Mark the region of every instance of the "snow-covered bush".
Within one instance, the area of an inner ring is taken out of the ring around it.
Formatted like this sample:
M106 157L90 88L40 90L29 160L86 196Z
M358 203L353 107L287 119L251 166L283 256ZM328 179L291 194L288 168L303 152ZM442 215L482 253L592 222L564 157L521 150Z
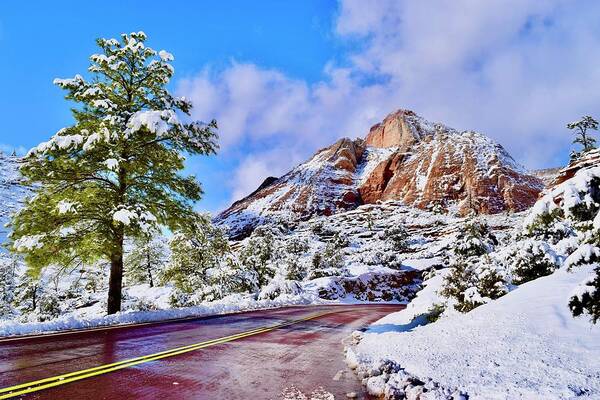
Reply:
M61 300L58 293L52 290L44 292L40 297L38 301L38 309L36 310L38 321L44 321L53 319L57 317L61 314Z
M309 278L312 279L329 276L345 276L347 273L344 263L344 249L348 244L347 240L343 239L338 235L334 235L331 241L327 244L322 252L317 252L313 255L311 267L309 273Z
M508 292L508 281L499 264L493 259L487 255L483 257L458 258L450 266L450 273L446 275L439 292L443 296L451 300L455 309L460 312L467 312L479 306L502 296Z
M13 305L17 281L17 260L11 257L3 256L0 252L0 319L7 319L13 316L15 312Z
M309 246L307 240L303 240L296 238L292 238L283 245L281 245L282 253L278 255L279 261L281 268L285 273L287 279L290 280L302 281L308 274L308 265L306 257L302 257L309 251Z
M405 252L409 249L409 235L405 227L401 225L397 225L384 231L384 236L385 240L389 242L393 250L400 253Z
M270 262L275 255L275 237L272 231L267 227L260 227L255 230L240 252L239 257L240 263L244 268L255 272L258 280L259 287L265 286L275 275L276 271L276 267Z
M428 310L426 316L427 322L432 323L438 320L444 312L446 308L445 304L439 303L434 303Z
M530 239L518 242L514 245L509 253L507 260L512 276L513 283L520 284L551 274L559 267L559 260L556 254L550 246L545 241L533 240Z
M460 233L458 234L457 241L453 249L454 255L458 257L463 257L480 256L491 252L498 243L497 239L491 232L489 227L484 221L472 220L466 223L462 228Z
M172 283L175 289L171 297L172 304L176 306L194 305L204 301L217 300L229 294L247 291L256 289L257 275L252 271L247 271L234 261L230 246L222 230L212 226L206 217L200 216L192 229L187 229L175 234L170 242L171 252L171 259L163 274L163 283Z
M561 213L558 209L547 213L543 213L530 220L524 228L523 236L534 239L546 241L555 244L564 239L574 235L575 234L573 228L569 222L561 219Z
M577 291L570 299L569 306L574 316L579 316L585 313L586 314L590 315L592 322L597 323L600 319L600 266L595 269L595 275L591 279L580 286Z
M258 297L259 300L274 299L282 295L299 295L302 291L302 287L298 281L292 280L283 279L280 277L275 277L270 283L263 288L261 290Z

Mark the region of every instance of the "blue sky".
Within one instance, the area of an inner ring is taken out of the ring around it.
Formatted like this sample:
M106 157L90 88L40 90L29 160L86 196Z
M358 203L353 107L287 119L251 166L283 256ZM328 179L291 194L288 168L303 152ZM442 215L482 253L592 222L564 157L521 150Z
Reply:
M142 30L149 34L149 46L174 53L176 74L170 89L195 101L194 118L219 120L222 149L217 157L189 160L188 167L203 183L207 194L198 208L215 211L252 190L268 175L278 176L322 147L343 136L364 136L369 126L397 108L410 108L430 120L444 122L459 129L473 129L484 132L504 145L518 161L532 168L564 164L570 148L570 137L563 125L584 114L600 115L600 91L591 89L598 87L600 48L600 7L595 1L448 1L416 2L385 0L370 3L358 0L299 1L234 1L202 2L102 1L4 2L0 7L0 88L0 106L5 117L0 132L0 148L31 148L71 122L69 107L61 90L51 84L54 77L69 77L86 71L89 55L95 52L94 38L115 36L122 32Z
M101 1L4 2L0 7L0 49L5 62L0 63L0 107L9 117L0 129L0 143L5 151L14 148L28 149L42 141L46 140L59 129L71 123L70 106L63 98L64 92L52 84L54 77L70 77L77 73L84 73L88 65L88 57L96 51L94 39L98 37L117 37L119 33L142 30L150 36L149 45L157 49L165 48L175 55L176 80L170 86L175 87L177 79L192 76L207 64L219 68L229 64L232 59L240 61L250 60L257 64L284 70L290 75L310 81L321 79L323 65L335 50L335 44L330 33L336 5L333 1L316 0L303 2L267 1L174 2L165 7L165 3L140 1ZM204 183L207 194L203 206L211 210L230 198L222 189L222 169L235 167L236 159L224 160L192 160L190 168Z

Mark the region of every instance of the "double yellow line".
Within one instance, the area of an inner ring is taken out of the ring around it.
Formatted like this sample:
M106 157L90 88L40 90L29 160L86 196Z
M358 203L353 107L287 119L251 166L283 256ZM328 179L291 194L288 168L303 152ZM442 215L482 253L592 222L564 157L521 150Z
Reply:
M12 386L0 389L0 399L6 399L39 391L66 384L72 382L108 373L144 363L178 355L208 347L264 333L302 322L318 318L325 315L334 313L336 312L328 311L310 315L310 316L295 320L264 327L254 329L236 334L180 347L144 356L134 358L65 374Z

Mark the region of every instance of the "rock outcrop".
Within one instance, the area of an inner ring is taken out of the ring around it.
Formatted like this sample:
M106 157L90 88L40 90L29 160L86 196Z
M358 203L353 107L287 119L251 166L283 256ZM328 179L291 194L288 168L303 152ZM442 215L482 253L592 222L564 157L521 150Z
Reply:
M380 123L371 128L365 139L341 139L331 146L320 150L308 161L298 166L281 178L268 180L255 192L234 204L214 219L217 224L228 226L232 237L242 237L267 218L291 222L309 218L314 215L326 215L355 208L359 205L398 199L406 204L425 209L437 207L463 214L474 212L491 214L506 211L521 211L531 207L545 185L540 179L525 172L500 145L484 135L471 131L459 132L442 124L429 122L409 110L399 110L389 115Z
M577 171L581 169L600 165L600 149L594 149L584 153L578 158L570 161L569 165L559 170L552 182L548 186L552 188L573 177Z

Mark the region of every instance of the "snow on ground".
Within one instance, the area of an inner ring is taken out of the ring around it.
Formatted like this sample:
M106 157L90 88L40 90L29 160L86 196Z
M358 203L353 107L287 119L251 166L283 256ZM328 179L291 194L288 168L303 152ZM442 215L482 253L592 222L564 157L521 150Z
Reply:
M362 206L355 210L326 217L318 217L299 224L279 240L294 240L307 241L310 249L300 258L303 265L311 266L313 252L320 251L336 233L342 234L349 244L345 250L344 263L349 275L342 277L326 277L299 282L299 290L290 292L272 302L265 300L257 301L243 296L243 305L235 304L238 298L230 298L188 309L169 310L172 288L168 286L149 287L145 285L124 287L123 312L117 316L105 316L106 304L106 285L107 277L103 275L98 290L79 299L61 301L59 307L62 316L56 319L40 322L37 313L0 321L0 336L21 334L144 321L149 321L193 315L201 315L271 306L324 301L319 296L341 303L390 300L397 303L409 300L418 286L395 289L393 277L412 270L422 270L441 265L444 252L451 246L464 219L446 215L438 215L404 206L396 201L381 204ZM385 231L400 225L406 226L410 239L405 253L400 253L390 248L383 235ZM511 228L519 223L523 216L517 214L485 217L498 236L504 235L507 227ZM73 280L81 279L76 270L73 276L62 277L58 283L61 291L69 290ZM420 297L408 307L413 308L419 301ZM47 285L55 285L52 280ZM422 293L427 293L429 286Z
M590 274L591 266L571 272L561 269L551 275L526 283L498 300L481 306L467 314L454 314L425 326L407 326L416 317L437 301L435 291L442 279L440 275L433 277L406 310L386 316L361 336L360 342L347 353L351 363L366 371L377 368L388 359L398 364L409 374L425 382L429 379L452 392L456 388L468 392L470 399L549 399L600 398L600 326L592 325L587 318L573 318L567 306L570 295L580 282ZM383 382L375 377L370 379L371 385Z
M65 330L89 328L134 323L153 322L179 318L196 317L279 307L304 304L322 304L326 302L308 295L300 296L281 296L273 300L254 300L250 295L231 295L221 300L203 304L193 307L145 311L128 311L106 316L93 316L102 314L104 310L87 310L87 314L81 315L71 313L49 321L39 322L20 323L8 320L0 321L0 337L18 335L24 335ZM133 292L145 289L144 295L156 295L166 288L154 288L157 293L152 293L145 288L134 288Z

